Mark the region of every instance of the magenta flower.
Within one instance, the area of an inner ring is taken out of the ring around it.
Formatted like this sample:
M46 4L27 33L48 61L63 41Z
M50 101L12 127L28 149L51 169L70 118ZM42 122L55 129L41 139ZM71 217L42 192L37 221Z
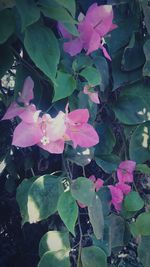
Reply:
M133 173L135 169L136 165L136 162L130 160L126 160L126 161L121 162L118 168L117 169L117 176L120 183L131 182L133 182Z
M86 54L88 55L99 48L103 50L104 56L110 60L112 60L111 59L108 53L103 45L103 38L107 33L111 31L117 27L116 25L112 23L113 19L113 13L112 6L110 5L104 5L98 6L97 3L93 3L95 4L91 5L82 21L78 24L79 37L75 37L67 33L67 31L63 25L59 24L58 25L60 31L63 37L69 39L69 41L64 43L64 50L72 56L73 56L81 52L82 48L86 50Z
M123 193L121 189L115 186L111 185L107 186L109 187L111 194L112 200L111 198L111 203L115 208L118 212L119 211L121 210L121 207L123 199Z
M25 111L26 107L29 105L30 99L31 101L34 97L33 92L34 83L30 76L25 79L25 81L23 87L22 92L18 98L17 101L24 104L24 107L22 107L18 104L15 101L10 104L12 105L10 105L2 119L3 120L7 120L12 119L17 116L18 116Z
M99 138L98 135L93 127L89 124L87 122L89 118L89 113L87 109L80 109L73 111L66 115L66 137L68 140L72 140L74 148L78 147L76 146L78 145L82 147L91 147L95 145L99 142Z
M98 96L98 92L97 92L92 91L91 93L90 89L91 87L87 85L85 86L84 87L84 91L83 89L84 94L87 94L92 102L97 103L95 104L100 104L100 101Z
M12 144L16 146L22 147L26 147L31 146L35 144L51 153L57 153L55 154L63 153L65 141L73 141L74 146L78 145L84 147L89 147L95 145L99 140L98 136L96 132L92 126L87 123L89 116L88 110L84 109L74 111L70 113L64 114L66 113L60 111L56 117L52 118L49 114L44 114L41 118L40 115L41 111L36 109L35 105L29 105L19 116L23 121L16 127L14 131Z

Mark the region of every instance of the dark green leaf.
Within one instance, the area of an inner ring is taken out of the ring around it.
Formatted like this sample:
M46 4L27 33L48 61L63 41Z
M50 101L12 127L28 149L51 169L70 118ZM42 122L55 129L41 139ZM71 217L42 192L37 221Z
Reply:
M110 213L110 209L111 195L109 188L106 186L102 186L104 187L100 188L98 192L97 193L97 194L99 197L102 203L103 212L104 216L106 216Z
M110 173L114 172L117 168L120 162L120 158L114 154L109 154L111 155L100 155L97 157L96 155L95 160L98 166L102 168L106 173Z
M15 6L15 0L0 0L0 11L7 8L13 8L11 7Z
M103 237L104 223L103 213L101 200L100 199L98 196L98 195L95 194L95 195L92 202L90 206L88 206L88 210L89 218L93 228L94 233L97 239L101 239Z
M24 44L27 51L29 55L38 68L40 68L50 79L54 80L56 74L57 66L60 57L60 53L57 39L51 30L44 26L39 25L41 24L36 23L36 24L30 26L26 29L25 33L25 37Z
M86 247L82 248L81 255L81 259L83 266L84 267L107 267L107 259L106 255L103 250L98 247L94 246L89 246L91 247Z
M76 88L76 82L74 78L70 74L61 72L60 71L57 73L57 77L55 81L55 85L54 87L55 93L53 101L54 102L67 97L71 95Z
M28 0L24 1L16 0L16 5L19 13L21 17L22 27L22 31L24 31L26 27L27 27L37 21L40 17L40 11L38 7L36 5L34 0Z
M60 181L57 177L49 175L45 175L40 177L32 184L32 185L29 190L28 195L28 206L29 222L36 222L45 219L49 216L53 214L57 211L57 205L60 194Z
M125 88L121 93L116 103L114 103L113 108L118 119L123 123L131 125L141 123L150 120L150 104L149 106L150 100L150 93L149 86L145 85L146 84L139 82L141 83L136 83Z
M142 68L138 68L137 70L131 71L126 72L122 70L121 64L122 58L122 52L119 52L112 61L112 67L113 85L113 91L123 86L131 84L142 79Z
M72 181L71 188L71 193L74 198L79 201L83 204L87 205L88 206L92 204L95 193L94 185L92 181L84 177L78 177L76 180Z
M113 148L115 145L116 140L111 127L108 123L102 123L100 124L96 124L96 130L100 138L100 142L96 145L95 150L95 154L96 156L104 154L104 155L109 154L112 152Z
M100 85L101 81L101 77L99 72L96 68L92 67L86 67L86 68L79 73L79 74L87 80L89 85L93 86Z
M146 161L150 158L150 142L149 138L150 134L150 122L147 122L137 127L132 136L130 142L129 149L130 159L135 161L138 163L142 163Z
M13 33L15 29L15 22L13 14L11 9L5 9L0 12L0 44L1 44L7 41L7 40Z
M127 71L131 71L136 69L140 67L144 64L145 60L145 58L143 50L143 40L141 40L141 36L137 33L133 33L133 34L128 45L125 49L123 55L122 62L123 70Z
M58 204L57 206L58 212L61 218L65 225L72 234L75 235L74 229L78 216L78 208L77 204L75 200L72 196L70 192L71 191L66 191L68 192L63 192L61 196L59 198Z
M138 193L138 192L133 191L131 192L125 197L124 202L124 206L127 211L137 211L143 208L144 204L144 201L143 200Z
M40 259L44 254L46 252L51 251L51 252L63 250L67 252L70 250L69 233L67 232L54 231L50 231L45 234L44 235L41 239L39 245L39 253Z

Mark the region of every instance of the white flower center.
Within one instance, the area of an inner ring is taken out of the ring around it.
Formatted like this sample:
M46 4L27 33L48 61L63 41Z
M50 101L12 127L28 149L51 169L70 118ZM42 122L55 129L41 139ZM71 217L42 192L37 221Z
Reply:
M41 140L40 140L43 145L45 145L49 144L49 137L45 136L43 136Z

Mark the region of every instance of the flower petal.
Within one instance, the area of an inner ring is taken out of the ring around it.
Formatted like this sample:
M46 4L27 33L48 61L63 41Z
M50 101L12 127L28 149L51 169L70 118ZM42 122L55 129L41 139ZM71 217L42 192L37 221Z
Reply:
M42 132L38 123L36 124L29 124L22 121L15 129L13 134L13 138L12 145L18 146L21 147L26 147L31 146L37 144L41 140L42 136Z
M8 108L5 114L1 120L9 120L15 118L13 117L19 116L23 111L24 113L25 108L19 106L16 102L12 102L10 106Z
M33 91L34 85L34 83L31 77L30 76L26 78L24 83L23 88L21 95L18 99L19 102L23 102L25 104L29 104L30 100L32 100L34 97Z
M121 162L118 168L117 169L117 176L120 183L131 182L133 182L133 171L134 171L136 166L136 162L128 160Z
M58 141L51 142L48 144L44 145L41 143L38 144L38 146L51 153L58 154L59 154L63 153L64 149L64 141L62 140L56 140Z
M75 110L69 113L67 116L71 122L72 121L74 123L82 123L80 124L85 123L88 121L89 117L89 113L88 109L78 109L76 110Z
M95 190L98 191L99 191L99 189L103 186L104 182L102 179L98 178L95 183Z
M63 48L64 46L64 51L68 53L72 56L74 56L80 53L83 47L83 44L80 38L76 38L68 42L65 42Z
M68 129L67 130L67 134L69 137L73 142L74 147L76 147L78 145L82 147L90 147L94 146L99 142L99 138L94 128L90 125L86 123L81 126L77 126L71 127Z

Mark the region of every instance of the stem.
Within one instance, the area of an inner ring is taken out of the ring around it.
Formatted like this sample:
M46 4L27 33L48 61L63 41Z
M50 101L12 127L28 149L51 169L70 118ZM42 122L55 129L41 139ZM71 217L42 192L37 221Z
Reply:
M79 247L78 252L77 267L81 266L80 265L81 252L82 246L82 237L83 237L81 225L80 218L80 213L79 215L78 220L79 230L80 236Z
M85 169L84 166L82 166L83 174L84 177L86 177Z

